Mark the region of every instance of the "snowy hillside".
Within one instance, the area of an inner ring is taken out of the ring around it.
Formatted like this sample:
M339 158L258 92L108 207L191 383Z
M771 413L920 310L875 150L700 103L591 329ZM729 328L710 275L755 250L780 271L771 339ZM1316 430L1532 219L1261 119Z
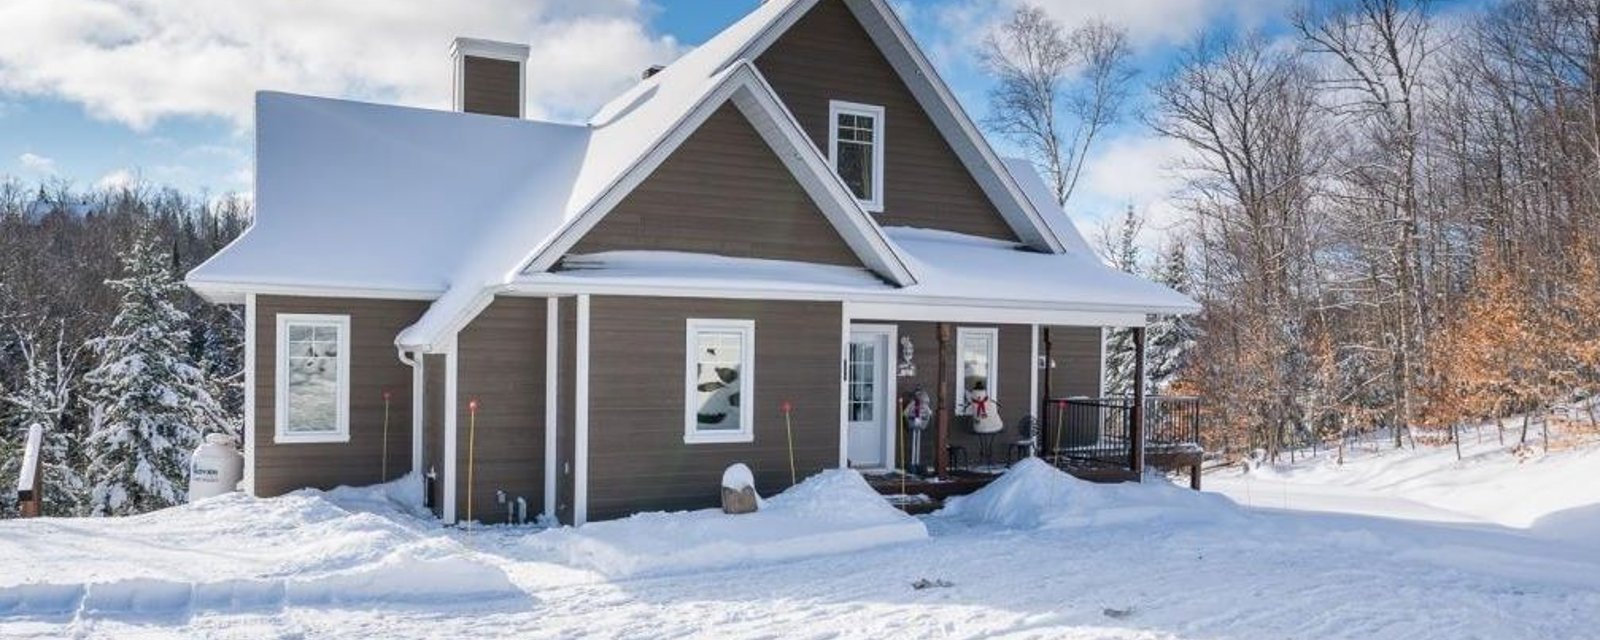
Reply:
M1221 496L1158 483L1109 486L1086 484L1035 461L936 514L913 519L886 508L852 472L827 473L768 501L761 515L728 517L712 512L653 514L576 529L444 528L416 512L417 487L404 483L371 489L307 492L265 501L234 495L132 518L9 521L0 528L0 637L506 637L591 637L1438 638L1576 638L1600 629L1600 552L1545 537L1546 516L1527 529L1439 516L1445 507L1401 500L1405 483L1433 501L1493 509L1502 496L1597 484L1594 452L1572 452L1529 467L1491 457L1458 469L1427 454L1370 456L1333 471L1315 463L1249 481L1217 473L1207 480L1252 509ZM1372 515L1307 512L1318 492L1354 503L1429 505ZM1527 468L1535 472L1524 480L1489 481ZM1560 513L1593 513L1599 501Z

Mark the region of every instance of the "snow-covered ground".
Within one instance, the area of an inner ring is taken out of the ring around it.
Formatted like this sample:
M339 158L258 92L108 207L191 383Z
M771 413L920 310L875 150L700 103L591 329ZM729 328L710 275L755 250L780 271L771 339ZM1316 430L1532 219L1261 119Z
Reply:
M1467 466L1409 452L1357 458L1337 471L1312 464L1244 479L1227 470L1206 479L1230 498L1161 484L1090 486L1037 463L1025 464L981 493L952 502L944 512L914 520L882 508L850 472L835 472L767 501L765 515L724 517L712 512L649 515L575 530L446 529L413 514L415 493L409 484L258 500L229 496L146 516L116 520L41 520L0 522L0 637L635 637L1378 638L1585 638L1600 632L1600 518L1592 518L1600 497L1582 502L1600 483L1600 453L1572 452L1521 465L1491 455Z

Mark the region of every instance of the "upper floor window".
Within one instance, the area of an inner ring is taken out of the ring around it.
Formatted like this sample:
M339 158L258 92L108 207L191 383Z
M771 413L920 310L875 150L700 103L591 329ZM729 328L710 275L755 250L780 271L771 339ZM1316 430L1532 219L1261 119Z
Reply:
M880 213L883 209L884 159L884 107L837 101L831 101L830 106L830 160L834 168L866 210Z
M347 442L349 438L349 359L350 317L342 315L279 314L277 318L276 363L275 442L285 443L308 442Z

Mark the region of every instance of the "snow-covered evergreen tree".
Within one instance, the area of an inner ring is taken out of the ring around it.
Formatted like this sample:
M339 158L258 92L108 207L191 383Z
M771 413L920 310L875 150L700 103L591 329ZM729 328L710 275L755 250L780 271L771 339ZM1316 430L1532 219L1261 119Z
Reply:
M121 295L119 310L106 336L89 341L98 363L85 377L89 407L88 470L90 510L93 515L122 515L144 512L181 503L186 495L187 458L206 433L227 431L229 424L199 365L190 354L189 318L175 303L182 291L154 234L142 227L121 257L124 277L107 283Z
M60 516L82 515L86 503L82 433L65 419L73 398L76 353L66 347L64 329L57 327L55 331L38 336L21 336L16 343L24 370L21 387L1 398L12 410L9 426L22 442L33 425L41 426L44 436L41 453L43 496L42 510L45 515ZM17 469L7 469L6 478L14 480ZM49 346L40 343L49 340Z
M1106 331L1104 384L1106 393L1111 396L1132 395L1135 372L1136 348L1134 330L1130 328L1118 327ZM1139 249L1136 241L1145 221L1130 206L1113 229L1106 229L1101 238L1101 250L1105 259L1114 267L1125 272L1137 274L1139 270Z
M1147 370L1148 378L1155 393L1164 393L1188 363L1189 354L1197 342L1199 331L1194 317L1182 315L1162 315L1149 325L1147 331ZM1156 267L1153 279L1158 282L1181 293L1192 294L1192 283L1185 246L1180 242L1174 241Z

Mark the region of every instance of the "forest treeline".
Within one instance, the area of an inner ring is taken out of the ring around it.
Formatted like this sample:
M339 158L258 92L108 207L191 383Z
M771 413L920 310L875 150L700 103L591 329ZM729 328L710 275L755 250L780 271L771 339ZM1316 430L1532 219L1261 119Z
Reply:
M1364 433L1384 433L1397 445L1419 435L1446 442L1462 424L1533 412L1593 395L1600 384L1600 84L1600 4L1591 0L1508 0L1470 9L1403 0L1310 3L1292 16L1289 34L1207 33L1194 39L1155 84L1141 119L1155 131L1186 148L1180 206L1186 217L1173 238L1190 258L1192 294L1204 303L1196 340L1172 388L1205 397L1211 416L1208 449L1263 449L1274 456L1287 448ZM1529 439L1526 428L1507 437Z
M180 283L183 274L227 244L249 224L249 201L231 197L208 199L147 185L79 190L60 180L37 185L0 177L0 488L0 518L15 514L15 483L27 430L33 423L44 427L44 510L47 515L130 514L181 502L188 455L206 432L237 433L242 412L242 318L239 307L207 304Z

